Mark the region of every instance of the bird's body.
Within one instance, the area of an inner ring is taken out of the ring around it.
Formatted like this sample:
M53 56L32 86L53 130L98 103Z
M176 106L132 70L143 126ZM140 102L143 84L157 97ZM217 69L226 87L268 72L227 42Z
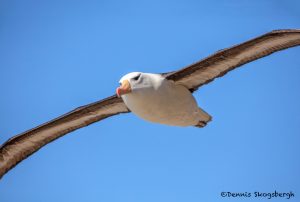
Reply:
M197 103L192 94L187 88L181 85L178 85L173 82L166 79L159 74L155 74L135 72L126 75L119 81L129 80L132 89L130 93L121 96L124 102L129 109L138 116L148 121L163 124L177 126L204 126L207 122L211 120L211 117L197 106ZM138 74L140 82L134 82L133 78L135 78Z

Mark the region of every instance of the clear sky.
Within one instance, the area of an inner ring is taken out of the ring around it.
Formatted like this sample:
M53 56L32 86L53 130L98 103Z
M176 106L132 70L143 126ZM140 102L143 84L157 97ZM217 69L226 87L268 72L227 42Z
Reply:
M46 146L17 166L0 180L0 202L51 202L55 201L120 202L160 202L239 201L245 198L224 198L220 197L221 191L240 192L285 192L294 191L295 197L291 201L299 201L300 193L300 89L300 47L295 47L248 64L205 86L194 94L200 106L213 116L213 120L206 128L200 129L191 127L185 128L173 127L145 122L131 113L113 117L73 132ZM32 1L0 0L0 145L12 136L52 119L75 108L114 94L120 77L129 72L136 71L160 73L179 69L215 52L275 29L300 28L300 1L268 1L264 0L250 1L163 1L159 0L143 1ZM262 202L261 198L252 197L245 200ZM274 199L271 201L283 201L286 199Z

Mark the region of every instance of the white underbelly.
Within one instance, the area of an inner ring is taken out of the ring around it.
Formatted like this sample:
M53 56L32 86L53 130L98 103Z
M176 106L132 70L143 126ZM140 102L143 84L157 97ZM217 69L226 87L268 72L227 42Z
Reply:
M153 89L148 91L144 93L139 93L135 94L133 93L122 96L123 99L128 108L135 114L140 117L148 121L164 124L176 126L189 126L196 125L199 121L199 109L195 100L192 94L185 87L174 84L170 82L168 84L161 88L155 90Z

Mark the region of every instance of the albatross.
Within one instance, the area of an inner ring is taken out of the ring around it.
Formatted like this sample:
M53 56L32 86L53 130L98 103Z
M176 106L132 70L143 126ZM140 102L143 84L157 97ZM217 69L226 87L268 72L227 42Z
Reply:
M122 77L120 81L120 85L116 90L116 95L111 96L102 100L83 106L43 124L13 137L6 141L0 148L0 178L17 164L47 144L68 133L96 122L118 114L132 112L143 119L152 122L176 126L195 126L200 128L205 126L211 120L211 116L198 106L196 101L192 93L202 86L238 67L255 60L266 56L278 51L300 45L300 30L294 29L286 30L275 30L253 39L226 49L221 50L191 65L176 71L158 74L135 72L130 73Z

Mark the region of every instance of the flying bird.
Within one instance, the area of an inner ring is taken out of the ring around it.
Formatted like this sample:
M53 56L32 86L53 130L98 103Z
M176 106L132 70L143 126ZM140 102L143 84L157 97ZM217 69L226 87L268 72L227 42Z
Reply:
M232 47L218 51L212 55L180 70L167 73L157 74L137 72L130 73L122 77L120 81L120 85L117 89L115 95L96 102L78 108L57 118L43 124L13 137L6 141L0 148L0 178L7 172L20 162L47 144L68 133L114 115L131 112L148 121L177 126L190 126L203 127L211 120L211 116L198 106L192 93L202 86L208 83L234 69L242 65L271 54L277 51L300 45L300 30L290 29L288 30L276 30Z

